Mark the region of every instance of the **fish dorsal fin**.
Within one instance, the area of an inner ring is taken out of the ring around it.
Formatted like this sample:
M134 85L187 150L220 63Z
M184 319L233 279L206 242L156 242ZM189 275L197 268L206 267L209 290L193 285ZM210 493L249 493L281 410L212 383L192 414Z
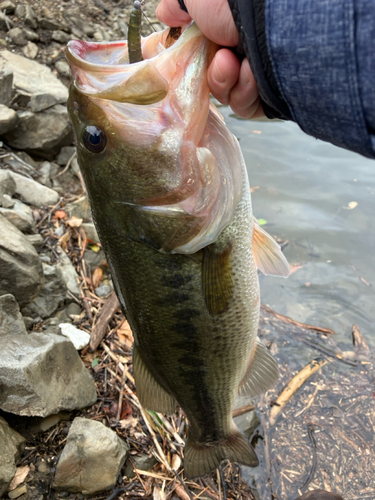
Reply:
M152 63L144 64L144 65L124 82L115 85L95 94L95 97L112 100L118 102L142 105L149 105L161 101L168 94L168 85L166 81L157 70Z
M267 348L257 339L255 351L250 361L245 375L240 383L238 391L239 396L250 396L252 397L263 393L270 389L276 382L279 375L278 366L276 361L269 352Z
M155 379L143 361L136 347L134 345L133 358L134 377L135 379L137 392L137 396L142 406L147 409L152 411L169 414L174 414L177 404L175 398L162 388L160 384Z
M290 266L276 241L265 231L260 226L257 220L254 218L253 250L253 252L256 266L263 274L268 275L282 277L288 277L290 273Z
M229 242L224 249L218 250L215 245L210 245L203 250L202 275L202 286L205 302L208 310L211 315L216 315L226 311L232 297L234 285L231 262L232 244Z

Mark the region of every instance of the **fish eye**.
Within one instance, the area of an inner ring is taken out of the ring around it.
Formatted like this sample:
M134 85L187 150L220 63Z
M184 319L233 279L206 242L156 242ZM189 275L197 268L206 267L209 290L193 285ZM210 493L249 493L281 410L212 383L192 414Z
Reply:
M99 153L104 150L107 142L106 134L103 130L96 126L90 125L85 128L84 130L82 139L85 146L88 150L94 153Z

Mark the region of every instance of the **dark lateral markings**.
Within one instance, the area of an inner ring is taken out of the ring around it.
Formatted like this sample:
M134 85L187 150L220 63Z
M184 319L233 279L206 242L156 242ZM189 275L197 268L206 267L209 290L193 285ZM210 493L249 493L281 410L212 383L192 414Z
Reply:
M200 311L196 309L187 308L175 312L173 316L180 320L188 321L193 318L198 316L202 313Z
M176 289L179 288L188 283L192 280L192 275L184 276L179 273L177 273L172 276L162 276L161 280L164 286Z

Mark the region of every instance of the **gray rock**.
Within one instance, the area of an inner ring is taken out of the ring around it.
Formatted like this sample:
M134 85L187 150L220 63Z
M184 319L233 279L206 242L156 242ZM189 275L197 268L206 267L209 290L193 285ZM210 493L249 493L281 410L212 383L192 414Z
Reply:
M13 208L15 204L15 200L12 199L9 195L5 194L3 196L2 202L3 208Z
M57 104L66 103L68 95L68 90L62 82L61 83L48 67L26 58L11 52L7 50L3 50L0 54L0 70L5 70L13 71L14 77L14 85L17 92L29 100L28 105L32 112L37 112Z
M144 471L148 471L152 469L156 465L157 461L155 457L146 455L140 456L132 456L132 461L136 469L139 469ZM125 468L124 475L129 478L133 478L136 474L134 470L133 464L132 464L129 459L126 463Z
M94 223L82 223L82 227L84 230L87 238L96 243L98 243L100 242L99 237L96 230Z
M16 6L15 5L12 1L8 0L3 0L0 4L0 11L3 12L5 11L5 14L13 14L15 10Z
M66 297L66 285L60 268L56 265L50 266L49 264L43 263L44 280L44 284L37 296L32 302L22 309L23 315L35 318L39 316L44 319L50 317L59 307L63 305Z
M46 161L44 162L43 162L39 169L39 174L40 176L38 180L40 183L50 188L52 184L51 179L51 163Z
M26 45L22 49L22 51L25 56L26 57L30 59L35 59L38 54L39 49L37 45L31 41L28 41Z
M51 38L55 41L56 41L63 44L67 44L71 39L72 38L71 35L70 35L65 32L60 30L55 30L57 31L53 31Z
M28 40L32 42L36 42L39 41L39 35L34 31L30 29L26 29L25 27L24 32L27 39Z
M17 6L15 10L15 14L19 19L23 19L26 26L28 26L34 29L37 29L38 25L37 19L35 13L30 5L26 4L26 5L22 4Z
M103 298L107 296L110 292L111 294L112 288L108 285L104 285L97 287L95 290L95 294L99 297Z
M8 107L12 99L13 77L13 73L10 69L5 69L0 71L0 103Z
M72 160L71 167L71 168L76 176L79 178L80 174L80 169L77 158L76 157Z
M78 17L74 16L70 16L71 21L82 31L88 36L90 37L94 36L95 28Z
M25 233L35 233L36 229L33 213L29 206L26 205L19 200L15 199L14 201L14 205L12 209L0 207L0 214L13 224L16 227L21 231Z
M29 111L20 111L17 113L20 121L18 126L10 132L4 135L9 146L26 151L32 155L51 160L53 159L62 146L71 144L73 139L72 127L69 118L66 107L60 105L56 105L51 108L35 114ZM48 100L48 96L44 95L40 98Z
M35 249L38 249L43 243L44 239L43 239L42 235L38 234L32 234L28 235L25 235L27 239Z
M25 443L25 439L18 433L9 427L8 423L0 416L0 444L1 442L0 451L0 498L4 495L15 474L17 461L20 459Z
M78 277L78 273L76 272L75 268L67 255L64 250L60 249L59 257L59 261L56 265L61 271L64 282L68 291L69 291L74 295L78 297L80 294L80 289L77 281Z
M42 264L35 249L29 242L25 236L12 224L0 215L0 296L9 293L14 295L19 305L22 307L31 302L40 290L43 282L43 273Z
M41 18L40 20L39 18L39 27L43 29L50 30L59 30L60 28L60 24L50 19L45 18Z
M14 24L12 20L2 12L0 12L0 29L4 29L13 28Z
M0 103L0 135L4 135L9 132L15 129L19 122L19 119L16 111Z
M56 312L54 318L52 318L57 320L56 324L58 325L63 322L69 322L73 321L71 316L79 316L81 312L81 308L78 303L72 302L69 306ZM57 331L57 333L61 334L61 331ZM58 330L60 330L59 327Z
M55 63L55 67L56 69L59 73L60 74L67 77L70 75L70 70L69 66L67 62L63 60L60 60ZM66 42L60 42L63 43L68 43Z
M63 147L62 147L57 157L56 162L57 164L61 166L65 166L71 158L76 152L76 148L72 146L65 146Z
M97 398L95 385L91 376L84 366L76 350L69 340L61 336L48 333L38 333L34 332L27 335L0 337L0 385L2 389L0 393L0 409L20 415L45 417L63 410L69 410L78 409L93 404Z
M13 28L8 31L8 35L11 39L14 44L18 45L23 46L27 44L27 39L23 29L16 27L17 28Z
M84 219L92 219L90 206L88 200L86 196L82 196L75 201L66 205L65 210L71 218L73 216Z
M22 175L13 172L9 172L16 183L16 193L27 203L40 207L46 205L54 205L58 202L59 198L59 194L55 191L37 182Z
M25 335L27 334L24 321L23 320L18 303L17 302L13 295L9 294L4 295L0 296L0 336L11 335Z
M53 489L74 492L81 492L86 495L92 495L114 487L121 469L127 457L130 447L118 437L116 433L99 422L77 417L73 422L68 435L66 444L56 468L56 472L53 484Z
M102 263L105 258L105 254L104 254L103 250L96 251L96 252L90 249L86 249L84 253L84 257L86 265L90 270L92 272Z
M56 425L62 421L69 421L70 417L70 413L62 411L56 414L52 415L45 418L39 417L34 417L30 418L29 429L34 434L45 432ZM39 471L39 466L38 469Z
M10 196L14 196L13 195L16 191L16 183L11 174L8 170L1 170L0 168L0 205L2 205L2 200L4 195L6 194Z

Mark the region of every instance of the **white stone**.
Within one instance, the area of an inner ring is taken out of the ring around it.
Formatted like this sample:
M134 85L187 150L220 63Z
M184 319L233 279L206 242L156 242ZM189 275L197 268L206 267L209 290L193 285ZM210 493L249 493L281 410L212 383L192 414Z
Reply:
M59 326L61 330L61 334L68 338L72 342L74 346L77 350L81 350L89 344L90 340L90 336L88 333L81 330L74 326L69 323L60 323Z

